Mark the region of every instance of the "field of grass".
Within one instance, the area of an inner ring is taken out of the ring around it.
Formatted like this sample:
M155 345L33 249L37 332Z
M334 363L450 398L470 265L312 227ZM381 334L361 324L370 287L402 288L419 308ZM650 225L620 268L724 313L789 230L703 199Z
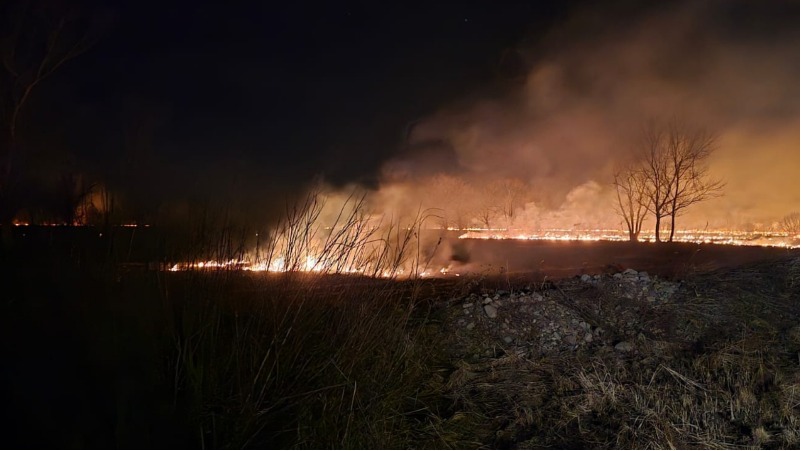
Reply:
M80 249L65 247L31 254L4 253L0 265L4 279L0 316L4 447L115 448L119 447L258 448L460 448L488 447L693 448L797 448L799 443L799 256L718 271L688 274L673 308L661 313L643 312L643 324L658 325L665 336L648 338L647 350L628 357L602 351L532 357L503 354L479 361L467 361L451 352L453 336L443 321L451 304L470 292L491 288L489 279L392 281L340 276L271 275L230 272L128 272L104 260L83 258ZM625 301L594 291L590 300L606 303L609 324L613 324L614 308L627 308ZM569 294L572 306L590 301L589 294Z

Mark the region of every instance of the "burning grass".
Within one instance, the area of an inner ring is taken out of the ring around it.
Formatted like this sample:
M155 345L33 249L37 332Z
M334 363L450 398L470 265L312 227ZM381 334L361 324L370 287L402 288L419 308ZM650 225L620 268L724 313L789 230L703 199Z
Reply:
M522 230L486 229L470 229L461 234L460 239L482 239L511 240L542 241L583 241L587 242L600 241L629 241L628 232L624 230L610 229L579 230L571 229L558 229L529 232ZM757 246L795 248L799 246L797 233L774 231L755 232L732 230L679 230L675 232L674 242L681 243L710 244L720 244L732 246ZM655 242L655 237L653 233L642 233L639 238L640 242Z
M310 190L306 197L288 205L284 214L265 234L256 234L255 241L245 238L245 231L234 232L224 224L215 225L202 222L196 235L199 241L189 253L184 252L183 259L169 266L169 271L220 270L240 270L256 272L303 272L325 274L355 274L379 278L416 278L476 272L468 263L469 256L447 251L460 246L448 241L448 234L465 242L482 241L529 243L579 243L618 247L628 243L626 231L605 229L587 230L545 230L534 233L518 230L470 228L465 230L432 228L431 220L439 220L433 210L420 210L411 218L397 218L370 213L365 195L354 192L342 199L333 198L319 187ZM799 247L797 234L778 232L762 233L752 232L695 230L676 232L675 242L666 245L697 244L793 249ZM645 242L653 241L654 237L643 232L642 237ZM508 268L510 255L503 253L500 258L505 259ZM538 269L530 263L523 270ZM439 249L444 237L447 249Z
M369 214L366 205L366 195L354 193L344 199L331 201L319 188L310 190L306 197L287 206L285 213L263 238L256 233L256 243L247 243L243 235L234 240L226 227L199 234L205 240L209 234L215 236L216 245L192 254L190 260L172 264L170 271L201 270L242 270L258 272L303 272L325 274L356 274L379 278L417 278L433 271L429 267L438 243L424 243L420 233L431 214L421 210L412 218L394 218Z

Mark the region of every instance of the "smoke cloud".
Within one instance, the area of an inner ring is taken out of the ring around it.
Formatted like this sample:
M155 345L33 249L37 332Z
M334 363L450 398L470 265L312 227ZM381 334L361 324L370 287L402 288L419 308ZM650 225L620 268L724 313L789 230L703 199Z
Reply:
M422 207L434 209L447 225L498 225L537 228L620 227L621 220L614 213L612 174L614 167L630 158L643 129L649 122L676 119L691 126L705 128L718 136L717 149L709 161L711 175L725 180L724 195L690 208L680 220L679 227L738 227L748 224L768 224L799 208L799 76L798 3L790 2L685 1L681 2L594 4L577 10L533 45L522 44L516 51L526 68L522 77L487 94L444 107L411 127L402 153L384 166L381 187L374 200L377 205L410 213Z

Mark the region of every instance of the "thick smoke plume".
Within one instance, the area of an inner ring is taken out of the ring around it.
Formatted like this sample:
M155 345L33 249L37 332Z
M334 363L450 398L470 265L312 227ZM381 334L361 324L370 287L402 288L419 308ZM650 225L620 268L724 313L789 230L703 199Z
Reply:
M522 78L490 93L446 107L411 126L402 154L385 165L381 187L373 201L386 211L413 212L422 207L437 211L443 225L537 228L620 227L621 221L614 213L611 181L614 168L632 157L643 129L649 124L675 120L716 133L718 148L709 162L712 175L726 180L724 195L687 210L678 227L770 227L771 223L799 208L799 75L798 4L793 2L666 2L645 6L640 2L598 5L576 10L566 21L546 33L536 46L521 46L517 52L528 68Z

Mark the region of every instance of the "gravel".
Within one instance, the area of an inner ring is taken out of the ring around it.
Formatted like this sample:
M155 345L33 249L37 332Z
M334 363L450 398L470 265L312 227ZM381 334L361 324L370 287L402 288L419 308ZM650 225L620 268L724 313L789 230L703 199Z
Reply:
M613 274L585 274L572 279L567 279L540 291L522 290L497 290L472 293L450 301L445 326L453 333L455 350L464 357L496 355L499 348L509 353L533 356L598 348L615 349L619 355L634 354L637 348L633 343L641 343L644 337L655 338L660 332L647 318L658 317L659 310L675 302L681 283L665 280L631 269Z

